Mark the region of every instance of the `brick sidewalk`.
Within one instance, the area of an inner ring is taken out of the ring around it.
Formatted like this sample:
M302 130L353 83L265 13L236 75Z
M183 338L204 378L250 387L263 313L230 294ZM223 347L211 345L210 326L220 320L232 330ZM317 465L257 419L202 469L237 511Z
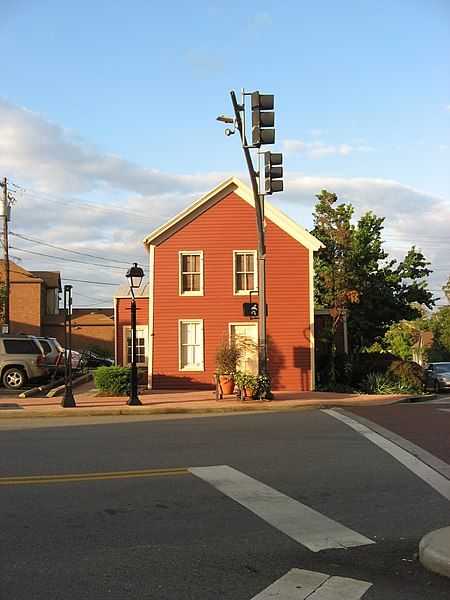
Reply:
M351 412L369 420L397 434L429 452L450 465L450 413L443 410L444 405L434 404L410 404L412 405L391 406L383 408L375 406L358 407L354 406L350 408Z
M23 417L106 415L123 414L206 413L243 412L286 410L298 408L317 408L335 406L359 406L397 403L408 397L404 395L386 396L375 396L352 394L342 394L322 392L274 392L275 400L268 402L249 400L241 402L234 396L227 396L219 401L215 399L214 390L204 391L157 390L139 389L139 396L143 406L126 406L127 397L101 397L91 381L72 389L77 408L64 408L60 406L62 396L0 399L0 404L17 404L21 407L16 410L0 410L0 418Z

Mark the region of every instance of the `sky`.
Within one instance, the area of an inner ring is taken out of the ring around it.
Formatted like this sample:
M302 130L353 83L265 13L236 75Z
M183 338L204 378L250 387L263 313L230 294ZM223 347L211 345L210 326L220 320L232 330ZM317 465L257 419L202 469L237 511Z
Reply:
M412 244L422 251L434 270L427 284L443 305L442 285L450 278L450 0L294 0L229 2L200 0L156 2L147 0L0 0L0 178L6 177L12 200L9 243L11 259L27 270L60 270L64 284L72 284L75 307L112 306L112 297L134 261L148 271L148 258L141 240L175 214L233 174L249 183L239 135L225 137L223 124L216 121L218 114L233 115L230 90L275 94L277 144L264 148L284 153L284 192L271 196L270 201L305 228L312 229L315 197L323 188L338 195L339 201L355 205L355 219L369 210L385 218L383 236L389 256L400 261Z

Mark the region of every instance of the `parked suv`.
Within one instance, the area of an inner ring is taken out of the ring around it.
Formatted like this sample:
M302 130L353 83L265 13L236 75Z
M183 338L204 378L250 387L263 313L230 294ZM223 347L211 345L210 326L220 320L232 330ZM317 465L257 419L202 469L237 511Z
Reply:
M39 342L43 348L45 355L45 361L49 368L54 369L56 366L61 365L61 370L64 370L64 350L59 342L56 338L48 337L38 337Z
M23 334L15 335L8 335L4 334L0 336L0 374L3 384L10 389L19 389L23 387L27 381L40 377L48 373L48 368L45 363L45 353L39 341L36 337Z

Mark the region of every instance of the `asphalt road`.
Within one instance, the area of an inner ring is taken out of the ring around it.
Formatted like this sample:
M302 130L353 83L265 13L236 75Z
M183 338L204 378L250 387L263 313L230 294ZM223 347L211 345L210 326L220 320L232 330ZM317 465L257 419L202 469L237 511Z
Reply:
M188 418L91 418L63 420L6 420L0 423L1 471L0 475L1 597L10 600L134 599L205 600L217 599L250 600L294 568L372 583L362 598L390 600L448 599L448 580L426 571L415 558L420 538L427 532L450 524L448 502L439 492L355 430L325 412L315 411ZM285 503L304 510L305 506L347 528L375 543L314 551L282 530L298 526L296 519L310 518L299 512L294 521L283 515ZM235 486L231 493L242 497L242 502L185 468L228 465L246 481L249 477L269 488L255 493ZM263 501L279 519L275 526L241 503ZM89 479L66 477L56 482L53 475L91 474ZM47 476L42 480L4 480L8 477L26 477ZM450 412L440 411L435 418L450 420ZM146 471L131 477L129 471ZM158 469L177 469L157 474Z

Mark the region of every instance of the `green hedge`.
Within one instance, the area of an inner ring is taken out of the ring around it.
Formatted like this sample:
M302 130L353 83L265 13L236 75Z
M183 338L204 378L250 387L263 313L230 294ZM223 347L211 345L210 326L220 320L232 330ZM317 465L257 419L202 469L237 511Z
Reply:
M96 369L93 373L94 382L96 386L104 395L111 396L126 396L130 394L131 380L131 367L112 366L108 367L104 366ZM138 370L138 378L143 377L143 372Z
M356 386L369 393L388 394L420 394L424 392L424 388L426 376L422 367L413 361L405 361L393 355L385 353L362 353L355 362L354 369L354 382Z
M421 366L412 361L406 361L390 353L378 352L364 352L355 357L339 354L335 356L335 370L336 378L331 386L330 382L327 357L321 357L318 361L318 384L316 389L339 392L358 391L377 394L385 393L408 394L419 394L424 392L425 374Z

